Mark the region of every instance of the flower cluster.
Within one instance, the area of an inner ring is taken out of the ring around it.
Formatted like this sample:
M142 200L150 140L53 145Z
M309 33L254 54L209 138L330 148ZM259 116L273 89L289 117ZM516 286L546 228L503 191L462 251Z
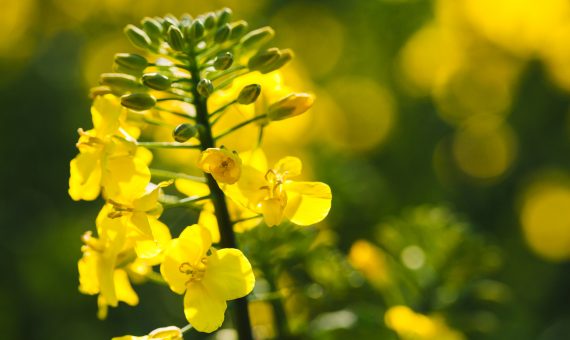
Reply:
M263 132L267 124L303 114L312 106L314 98L310 94L291 91L280 83L279 69L292 58L292 51L265 47L275 33L269 26L249 31L246 21L231 21L231 10L225 9L193 18L189 15L143 18L140 26L128 25L124 33L141 54L120 53L115 56L114 72L101 75L100 85L92 89L93 104L91 110L93 129L79 129L78 154L70 163L69 194L72 199L90 201L101 197L104 203L95 221L95 232L88 231L83 236L82 258L78 262L80 289L83 294L98 295L99 317L106 318L109 306L116 307L120 301L135 306L140 299L131 284L147 280L165 283L174 293L183 295L184 314L192 327L201 332L213 332L223 324L227 301L236 300L236 313L247 313L247 296L255 286L254 268L237 246L234 233L260 225L275 226L286 220L298 225L313 225L327 217L331 203L331 189L324 183L291 180L301 175L302 163L297 157L284 157L269 168L262 146ZM184 229L175 239L172 230L160 219L164 209L181 206L200 210L199 220ZM181 339L183 331L175 327L167 327L141 337L126 336L118 339ZM236 138L238 133L253 132L254 138ZM237 327L241 337L248 338L247 331ZM169 164L171 169L157 168L161 164Z

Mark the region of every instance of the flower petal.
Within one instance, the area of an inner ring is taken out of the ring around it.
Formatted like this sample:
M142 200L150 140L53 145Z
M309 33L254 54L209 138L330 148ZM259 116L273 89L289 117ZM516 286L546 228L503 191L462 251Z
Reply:
M225 300L200 283L196 283L189 286L184 298L184 312L187 320L195 329L201 332L211 333L219 328L223 324L225 311L227 306Z
M292 157L288 156L283 158L276 163L274 169L277 173L281 174L286 178L290 178L295 177L300 175L302 171L302 163L300 159L296 157Z
M300 225L310 225L321 221L327 216L331 206L332 195L330 187L326 184L321 182L288 182L284 184L288 199L285 211L285 216L294 223Z
M213 251L211 256L208 257L208 265L207 270L202 282L209 289L216 292L221 297L226 300L233 300L245 296L251 292L255 284L255 277L253 273L251 264L245 256L240 250L231 248L225 248L217 251Z
M100 193L101 181L100 152L82 152L75 157L70 163L69 194L72 199L76 201L81 200L95 200Z

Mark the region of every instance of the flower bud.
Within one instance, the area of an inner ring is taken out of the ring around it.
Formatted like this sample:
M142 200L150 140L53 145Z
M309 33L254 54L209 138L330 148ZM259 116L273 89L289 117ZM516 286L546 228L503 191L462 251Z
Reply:
M242 161L236 152L231 152L224 148L208 148L202 152L197 166L203 171L212 175L217 182L220 183L233 184L239 180L241 173Z
M193 21L192 25L190 27L190 36L187 38L196 39L200 39L204 34L205 29L204 25L200 19L198 19Z
M165 28L168 29L168 28L173 26L178 27L179 23L178 19L173 15L172 14L168 14L164 16L164 21L163 25L165 25Z
M184 123L177 126L176 127L173 131L172 135L174 140L181 143L185 142L196 135L197 131L196 127L192 125L187 123Z
M280 51L276 48L271 48L264 51L260 51L254 56L249 59L248 64L248 68L251 70L260 70L266 68L270 65L278 60L280 56Z
M290 61L293 57L293 53L290 49L287 49L283 50L279 50L280 54L278 59L271 63L269 63L260 68L259 71L263 74L265 74L276 70L280 68Z
M147 67L148 63L144 57L137 54L125 53L119 53L115 55L114 60L116 64L124 68L129 69L136 71L143 71Z
M229 24L225 24L219 28L216 32L214 36L214 41L217 43L221 43L227 40L230 34L231 28Z
M217 12L217 26L220 27L224 25L230 21L231 19L232 13L231 9L227 8L223 8L223 9Z
M225 70L229 68L232 65L233 61L233 55L229 52L225 52L225 53L218 55L215 59L213 63L214 68L217 70Z
M208 79L202 79L198 82L197 86L197 90L200 95L207 98L208 97L213 93L214 89L212 82Z
M145 17L141 22L143 29L147 34L153 43L154 42L160 42L163 30L163 28L159 21L149 17Z
M214 13L210 12L204 18L204 25L207 30L212 29L215 25L216 21L216 17Z
M135 90L140 88L140 84L137 82L137 78L131 75L119 73L103 73L100 77L100 82L101 84L118 90L127 91Z
M110 87L106 86L97 86L92 88L91 87L89 96L91 99L95 99L95 97L113 93L113 92Z
M251 84L246 86L240 91L237 100L238 104L247 105L255 102L259 96L261 92L261 86L258 84Z
M156 103L156 99L151 95L147 93L142 92L138 93L133 93L121 96L121 105L130 109L137 111L142 111L150 109L154 107Z
M231 29L230 33L229 40L234 41L240 39L246 32L248 27L248 23L243 20L239 20L241 21L236 22L231 25Z
M147 73L142 76L142 81L144 85L152 89L159 90L161 91L169 89L171 87L171 83L170 79L166 76L159 73Z
M192 21L193 20L191 15L187 13L184 13L181 17L180 23L181 27L187 27L191 25Z
M177 51L182 51L184 48L184 38L182 33L178 27L174 26L170 26L167 32L168 36L168 42L172 49L176 50Z
M248 33L241 38L240 43L244 49L252 49L256 47L261 46L269 41L273 38L275 34L274 30L270 27L266 26L252 31Z
M292 93L275 103L269 106L267 112L268 120L273 121L281 120L293 117L301 114L305 112L313 106L314 100L313 96L305 93Z
M130 24L125 27L124 32L129 40L134 46L145 50L149 48L151 44L151 40L145 32L139 28L131 24Z

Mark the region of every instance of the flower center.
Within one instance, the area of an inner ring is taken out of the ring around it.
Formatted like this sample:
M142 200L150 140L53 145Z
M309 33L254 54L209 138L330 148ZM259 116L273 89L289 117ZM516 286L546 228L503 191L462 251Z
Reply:
M194 282L197 282L202 280L205 274L207 266L207 257L202 257L200 261L196 264L190 264L189 262L185 262L181 263L179 267L179 271L189 277L186 283L187 284Z

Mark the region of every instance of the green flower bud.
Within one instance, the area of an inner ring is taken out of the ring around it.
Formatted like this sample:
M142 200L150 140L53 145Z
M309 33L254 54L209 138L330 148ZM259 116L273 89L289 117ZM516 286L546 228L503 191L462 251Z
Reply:
M286 49L284 50L280 50L280 54L278 59L272 63L269 63L259 69L259 71L263 74L265 74L271 72L280 68L290 61L293 57L293 53L290 49Z
M182 33L178 27L174 26L170 26L167 33L168 35L168 42L172 49L173 49L177 51L182 51L184 48L184 38Z
M172 135L174 140L177 142L181 143L185 142L196 135L198 131L197 130L195 126L187 123L184 123L177 126L176 127L173 131Z
M190 37L188 38L196 39L200 39L204 34L205 29L204 25L200 19L198 19L193 21L192 25L190 27Z
M130 24L125 27L124 32L130 41L134 46L145 50L149 48L151 44L151 40L145 32L139 28L131 24Z
M217 30L214 36L214 41L217 43L221 43L225 41L229 38L231 30L231 26L229 24L225 24Z
M91 87L89 96L92 100L93 99L98 96L102 96L104 95L113 93L113 92L110 87L106 86L97 86L92 88Z
M276 48L271 48L264 51L260 51L254 56L249 59L248 64L248 68L251 70L260 70L267 67L278 60L280 56L280 51Z
M169 89L171 87L171 83L170 79L166 76L159 73L147 73L149 74L144 74L142 77L143 84L150 88L161 91Z
M131 75L118 73L105 73L100 75L100 81L101 85L105 85L118 90L125 91L130 91L139 89L142 86L137 82L137 78Z
M142 92L138 93L133 93L121 96L121 105L130 109L137 111L142 111L150 109L154 107L156 103L156 99L151 95L147 93Z
M223 8L223 9L217 12L217 26L220 27L224 25L230 21L231 19L232 13L231 9L227 8Z
M143 71L147 67L148 63L144 57L137 54L125 53L119 53L115 55L114 60L116 64L124 68L129 69L136 71Z
M305 112L312 107L314 101L314 97L308 94L304 93L291 93L291 94L282 99L277 102L270 105L267 111L267 116L270 121L274 121L281 120L293 117L301 114Z
M246 86L240 91L237 100L238 104L247 105L255 102L259 96L261 92L261 86L258 84L251 84Z
M269 41L273 38L275 34L274 30L270 27L266 26L252 31L248 33L241 38L240 43L244 49L252 49L256 47L261 46Z
M156 43L160 42L162 36L163 28L161 24L161 23L154 19L149 17L145 17L141 22L143 29L147 34L151 40L152 42Z
M229 68L232 65L233 61L233 57L232 53L228 52L218 55L214 60L213 65L216 70L225 70Z
M207 98L208 97L213 93L214 89L212 82L208 79L202 79L198 82L197 89L198 93L202 96Z
M231 30L229 38L229 40L234 41L240 39L246 32L248 28L248 24L245 20L241 20L237 22L236 22L231 25Z
M193 19L191 15L187 13L184 13L181 17L180 23L181 27L187 27L191 25Z
M177 26L179 25L179 21L178 20L175 16L171 14L168 14L164 16L164 24L166 29L167 29L172 26L178 27Z
M207 30L212 29L215 25L216 21L216 17L214 13L210 12L204 18L204 25Z

